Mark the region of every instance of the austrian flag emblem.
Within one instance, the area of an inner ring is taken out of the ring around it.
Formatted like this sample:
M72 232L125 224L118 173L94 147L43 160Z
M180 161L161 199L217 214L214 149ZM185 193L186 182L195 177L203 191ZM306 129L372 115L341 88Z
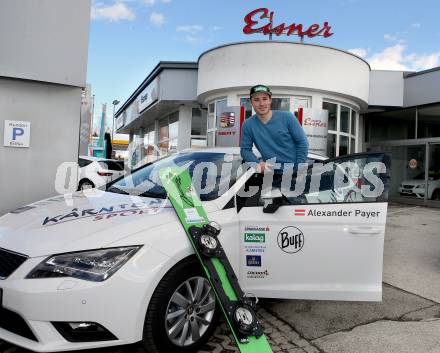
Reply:
M297 216L305 216L305 209L295 209L294 211L294 215Z

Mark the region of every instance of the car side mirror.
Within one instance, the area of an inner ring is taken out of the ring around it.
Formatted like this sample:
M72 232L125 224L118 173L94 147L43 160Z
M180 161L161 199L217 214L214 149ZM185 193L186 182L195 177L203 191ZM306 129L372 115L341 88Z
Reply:
M262 195L262 198L264 202L263 211L263 213L275 213L279 207L283 204L283 196L278 188L273 188L273 189L266 193Z

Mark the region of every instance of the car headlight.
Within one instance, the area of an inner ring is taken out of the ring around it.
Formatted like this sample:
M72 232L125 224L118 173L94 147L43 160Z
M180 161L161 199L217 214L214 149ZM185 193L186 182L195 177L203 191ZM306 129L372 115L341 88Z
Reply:
M126 247L111 248L87 251L67 253L54 255L46 259L36 266L26 277L30 279L54 277L72 277L89 281L100 282L105 281L123 266L142 246L130 246Z
M425 184L420 184L415 187L419 189L424 189L425 188Z

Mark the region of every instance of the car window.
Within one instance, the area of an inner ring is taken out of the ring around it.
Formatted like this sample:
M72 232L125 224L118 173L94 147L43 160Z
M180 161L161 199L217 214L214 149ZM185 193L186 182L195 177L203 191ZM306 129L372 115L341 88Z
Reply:
M227 156L222 153L200 152L194 152L192 153L182 153L165 158L143 167L110 185L107 190L111 192L118 192L132 195L162 198L166 198L166 192L162 185L159 176L159 171L163 168L173 166L186 167L193 180L194 186L202 201L207 201L215 199L232 186L236 180L243 172L241 166L242 160L239 155L232 155Z
M80 168L86 167L88 165L92 163L92 161L90 160L88 160L81 158L78 159L78 164Z
M122 161L99 161L99 164L101 168L114 171L123 171L124 169L124 162Z
M281 190L282 205L289 205L327 203L325 204L351 202L385 202L388 198L388 186L390 171L390 165L389 156L381 153L367 153L347 156L309 165L307 172L300 181L294 172L291 178L282 182L281 177L274 176L273 188ZM262 192L263 174L254 174L237 194L237 203L239 208L260 206L264 206L264 192ZM258 192L251 196L243 197L251 188L258 186Z

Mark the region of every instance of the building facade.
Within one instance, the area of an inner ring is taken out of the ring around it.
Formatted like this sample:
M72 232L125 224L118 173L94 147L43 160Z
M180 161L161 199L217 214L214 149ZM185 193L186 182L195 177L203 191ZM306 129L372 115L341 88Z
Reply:
M234 43L217 47L202 53L196 63L178 62L160 62L145 80L116 113L118 132L128 133L134 147L132 164L136 165L155 158L160 154L172 153L182 149L217 145L219 141L220 117L232 107L244 107L246 118L253 114L249 96L249 87L259 83L269 85L273 94L273 109L290 111L296 114L301 108L327 112L327 156L334 157L370 150L380 149L389 151L398 146L407 152L401 152L401 166L393 162L393 168L396 172L392 194L393 199L419 203L440 203L440 184L438 193L408 193L401 189L402 182L423 176L421 183L432 184L433 172L428 165L436 164L439 154L435 144L440 138L440 114L437 105L440 100L440 70L435 69L425 72L413 73L371 70L368 62L349 52L324 46L292 42L268 41ZM413 145L426 148L423 154L413 152ZM417 167L413 168L414 161L408 162L416 157ZM419 174L426 168L427 177Z
M82 88L86 86L86 75L90 14L90 0L70 1L48 0L24 0L20 1L9 0L1 2L0 21L0 41L2 52L0 59L0 132L4 142L0 146L0 215L23 205L57 194L56 181L58 167L65 161L77 162L78 155Z

